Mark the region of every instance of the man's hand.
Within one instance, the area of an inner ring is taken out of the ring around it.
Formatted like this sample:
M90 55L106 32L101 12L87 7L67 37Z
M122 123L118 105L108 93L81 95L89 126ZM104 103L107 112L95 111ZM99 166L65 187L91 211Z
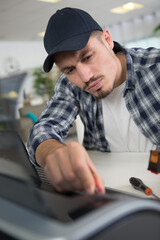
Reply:
M89 157L88 154L83 146L76 142L72 142L67 145L64 145L54 140L54 142L49 142L50 145L49 150L47 155L47 150L42 151L41 152L42 148L38 147L36 153L36 157L37 161L44 169L47 178L57 191L63 192L74 191L83 191L90 194L97 192L97 186L101 193L105 193L104 184L102 179L99 175L93 163ZM54 144L53 151L51 149L51 144ZM56 142L58 145L55 147Z

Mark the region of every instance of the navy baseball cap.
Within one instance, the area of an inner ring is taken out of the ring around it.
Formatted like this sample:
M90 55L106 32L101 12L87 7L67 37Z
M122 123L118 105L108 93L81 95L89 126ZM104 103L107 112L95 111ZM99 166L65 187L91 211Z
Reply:
M43 67L45 72L49 72L51 69L54 63L54 54L59 52L70 51L77 51L83 49L86 45L89 39L91 32L95 30L103 31L102 29L96 21L86 12L82 10L74 8L64 8L60 10L59 10L54 14L53 14L49 20L46 30L44 38L44 46L48 55L46 59L45 60Z

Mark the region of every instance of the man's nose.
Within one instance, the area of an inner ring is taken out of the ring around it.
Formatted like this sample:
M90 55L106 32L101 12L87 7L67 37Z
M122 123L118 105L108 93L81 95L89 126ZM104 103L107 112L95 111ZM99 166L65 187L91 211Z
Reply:
M93 77L93 73L90 67L81 63L80 63L78 67L77 65L77 69L79 77L81 80L81 81L86 82L87 82Z

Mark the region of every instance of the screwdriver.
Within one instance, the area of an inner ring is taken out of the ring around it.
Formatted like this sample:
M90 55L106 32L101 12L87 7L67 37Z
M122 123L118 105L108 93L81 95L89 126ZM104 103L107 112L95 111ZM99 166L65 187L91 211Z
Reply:
M159 200L160 200L160 198L152 192L152 189L147 186L143 183L141 179L133 177L132 176L129 180L132 186L136 189L143 192L147 195L149 195L147 196L151 195L155 198Z

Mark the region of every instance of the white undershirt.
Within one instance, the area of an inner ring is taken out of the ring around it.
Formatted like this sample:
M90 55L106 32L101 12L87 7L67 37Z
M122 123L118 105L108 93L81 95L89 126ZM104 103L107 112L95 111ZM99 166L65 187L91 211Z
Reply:
M150 151L151 149L155 149L155 147L153 143L142 134L132 119L125 105L125 101L123 97L123 90L125 86L125 82L113 90L110 95L109 95L103 99L102 100L103 116L104 122L105 136L107 141L108 141L110 148L110 150L114 152L121 151L132 151L141 152Z

